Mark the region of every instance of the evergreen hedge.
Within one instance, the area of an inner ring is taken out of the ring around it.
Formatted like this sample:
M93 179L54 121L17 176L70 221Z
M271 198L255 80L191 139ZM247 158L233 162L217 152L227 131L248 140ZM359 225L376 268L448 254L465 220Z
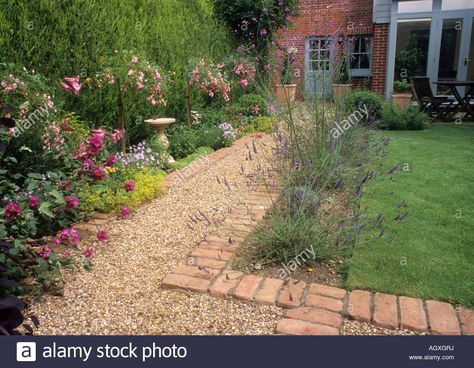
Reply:
M172 83L167 92L167 107L161 110L150 106L144 101L126 101L128 130L133 140L141 139L147 132L143 120L152 116L172 116L184 121L184 90L187 79L185 71L189 58L203 57L220 61L232 51L232 41L228 29L214 15L212 0L34 0L0 0L0 61L12 62L30 69L34 69L48 77L54 83L58 83L64 75L94 76L103 60L116 51L133 50L159 66L166 73L173 73ZM83 92L80 96L68 96L65 108L75 112L90 126L101 126L116 127L117 117L117 97L114 89ZM192 96L195 105L199 103L197 94Z

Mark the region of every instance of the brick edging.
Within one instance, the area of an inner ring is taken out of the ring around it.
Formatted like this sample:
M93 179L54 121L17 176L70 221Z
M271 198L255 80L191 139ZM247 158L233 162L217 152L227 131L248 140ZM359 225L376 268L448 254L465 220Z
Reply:
M240 246L238 239L250 232L249 225L262 218L269 207L269 197L278 194L277 190L269 193L260 191L252 193L252 206L247 213L243 211L245 204L239 206L226 221L224 235L207 235L190 254L186 262L164 278L161 284L162 288L181 289L207 293L215 297L234 298L242 301L265 305L275 305L286 309L284 317L278 322L275 333L280 334L315 335L339 335L344 318L370 323L380 327L392 329L402 328L431 334L448 335L474 334L474 312L460 307L455 309L451 304L432 300L425 301L421 299L362 290L347 291L343 289L315 283L307 284L302 280L284 280L245 274L231 269L229 262ZM245 223L245 227L239 229L239 237L235 236L231 226Z

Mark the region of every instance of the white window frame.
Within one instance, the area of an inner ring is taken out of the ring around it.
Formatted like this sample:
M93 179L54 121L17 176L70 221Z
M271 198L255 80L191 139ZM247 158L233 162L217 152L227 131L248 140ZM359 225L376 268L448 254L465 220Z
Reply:
M438 63L440 51L440 46L439 42L442 33L443 19L451 19L464 18L463 25L463 40L470 37L473 25L474 9L456 10L445 10L441 11L441 0L433 0L433 7L431 12L398 13L398 3L405 0L393 0L391 8L391 17L389 29L386 76L385 85L385 96L387 100L390 100L393 89L393 84L395 68L395 60L398 20L431 19L428 56L427 75L430 79L434 91L437 86L433 83L437 80L438 70ZM463 58L460 56L458 71L462 66Z
M352 52L352 50L350 50L349 54L349 58L351 58L353 54L364 55L362 54L367 54L368 56L369 64L369 68L363 69L357 68L359 69L355 69L349 68L351 77L370 77L372 74L372 67L373 51L373 47L374 39L373 35L354 35L353 38L368 38L370 43L369 48L370 48L368 52L364 53L358 52ZM350 65L351 61L349 61Z

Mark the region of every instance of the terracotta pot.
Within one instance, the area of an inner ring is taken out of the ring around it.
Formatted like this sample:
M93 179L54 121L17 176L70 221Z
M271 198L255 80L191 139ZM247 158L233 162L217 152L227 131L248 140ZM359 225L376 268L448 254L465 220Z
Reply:
M276 87L276 96L279 103L284 104L286 103L295 101L296 95L296 84L287 85L277 84Z
M392 103L397 106L401 108L405 108L409 106L411 102L412 97L411 93L392 93Z
M352 88L352 84L332 84L332 88L333 98L335 101L339 101L344 100L345 96L351 92Z

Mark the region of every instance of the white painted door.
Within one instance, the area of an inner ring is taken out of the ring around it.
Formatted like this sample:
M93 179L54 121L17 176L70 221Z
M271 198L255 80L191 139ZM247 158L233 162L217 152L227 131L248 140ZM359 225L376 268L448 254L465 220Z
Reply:
M305 95L308 97L329 97L332 92L333 66L333 46L330 38L324 37L312 37L306 39L305 62Z

